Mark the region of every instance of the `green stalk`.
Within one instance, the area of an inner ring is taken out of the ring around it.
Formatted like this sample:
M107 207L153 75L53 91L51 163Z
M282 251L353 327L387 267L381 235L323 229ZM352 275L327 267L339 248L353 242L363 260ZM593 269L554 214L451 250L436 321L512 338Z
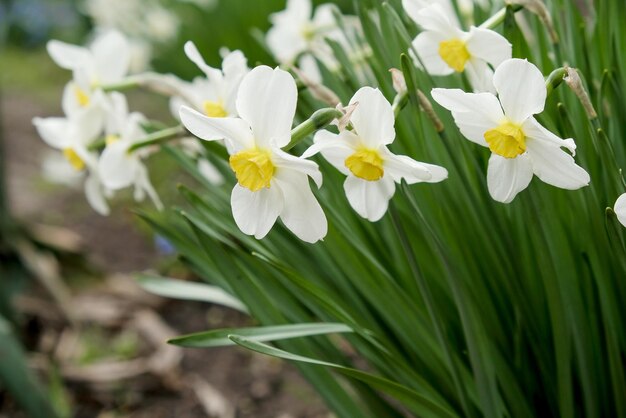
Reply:
M493 29L504 21L506 14L507 7L511 7L514 13L522 9L524 6L517 4L511 5L505 7L501 9L492 16L482 23L479 28L489 29Z
M332 108L324 108L316 111L311 117L294 128L291 132L291 140L283 149L284 151L288 151L303 140L308 136L318 130L330 124L333 120L341 118L343 115L342 111Z
M129 154L137 150L148 146L160 144L168 141L172 139L177 139L184 135L186 132L185 128L181 125L180 125L158 131L147 136L143 139L135 143L127 149Z

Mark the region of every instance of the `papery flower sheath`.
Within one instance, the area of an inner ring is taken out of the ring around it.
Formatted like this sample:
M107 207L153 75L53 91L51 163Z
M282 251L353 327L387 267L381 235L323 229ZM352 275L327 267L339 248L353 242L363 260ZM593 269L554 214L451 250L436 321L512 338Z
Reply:
M561 139L537 122L533 115L543 112L547 93L544 78L538 68L525 60L517 59L510 59L501 64L495 71L493 81L498 96L491 93L467 93L457 89L432 89L432 96L440 105L451 111L455 121L461 132L468 140L489 148L492 153L489 162L487 177L489 192L495 200L505 203L511 202L517 194L528 186L534 174L546 183L565 189L577 189L587 185L590 180L588 173L574 162L574 158L564 148L574 154L576 146L573 139Z
M181 107L180 117L185 127L199 138L207 140L223 138L230 156L229 163L237 179L231 198L232 211L235 221L242 232L260 239L267 235L279 216L287 228L304 241L313 243L323 238L327 232L327 222L323 211L310 189L308 177L312 178L319 187L323 180L316 163L286 153L280 149L289 143L297 101L297 88L294 78L285 71L260 65L246 75L240 86L236 104L238 118L216 118L208 117L189 107Z
M316 133L313 144L302 156L307 158L319 152L327 160L347 177L344 183L344 189L350 204L359 215L371 221L378 221L387 212L388 204L395 191L395 184L404 180L410 184L421 182L438 182L447 178L447 170L442 167L416 161L407 156L394 154L386 147L394 141L396 135L394 127L395 121L392 106L378 89L363 87L355 93L349 104L357 106L349 119L354 130L344 130L338 134L323 130Z
M490 67L496 68L500 63L512 57L512 46L503 36L489 29L473 27L467 32L462 30L456 17L450 10L451 6L444 2L437 2L417 10L411 9L410 15L423 30L414 40L412 45L420 59L414 57L417 65L422 66L430 74L443 76L458 72L465 72L475 92L494 90L491 82L493 71Z

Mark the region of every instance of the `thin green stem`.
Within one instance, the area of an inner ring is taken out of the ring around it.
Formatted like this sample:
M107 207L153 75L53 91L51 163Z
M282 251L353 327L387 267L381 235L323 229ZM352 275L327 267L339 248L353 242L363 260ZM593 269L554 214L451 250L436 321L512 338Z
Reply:
M524 6L516 4L518 5L513 5L507 6L501 9L481 24L478 28L489 29L493 29L504 21L506 15L506 11L508 7L512 7L514 13L522 9Z
M181 125L180 125L158 131L147 136L143 139L135 143L129 147L128 152L131 153L137 150L148 146L160 144L168 141L173 139L177 139L184 135L186 132L185 128Z
M341 118L344 114L340 111L333 108L325 108L315 111L311 117L294 128L291 132L291 141L282 149L287 152L303 140L309 135L322 128L330 124L333 120Z

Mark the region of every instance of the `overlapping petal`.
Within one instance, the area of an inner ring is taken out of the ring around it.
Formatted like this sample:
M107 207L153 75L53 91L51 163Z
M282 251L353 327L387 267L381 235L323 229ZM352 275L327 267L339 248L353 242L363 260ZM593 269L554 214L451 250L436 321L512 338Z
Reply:
M512 121L516 123L522 123L531 116L543 112L547 94L544 78L537 67L525 60L517 59L511 59L502 63L494 72L493 82L503 109L507 117Z
M526 144L528 153L532 160L533 172L543 181L554 186L565 189L574 190L588 185L590 181L590 176L584 169L576 164L574 158L568 153L559 147L552 144L537 140L528 140Z
M354 176L348 176L344 183L344 190L351 206L360 216L374 222L380 220L387 210L389 202L395 191L395 184L392 176L384 176L378 181L369 181L358 178Z
M255 142L262 148L281 148L289 143L291 136L291 128L295 114L298 94L295 81L289 73L278 68L274 69L267 66L258 66L245 76L240 86L237 101L237 109L241 118L248 122L254 135Z
M304 174L285 171L276 174L275 179L275 185L281 189L284 200L284 207L280 214L281 219L287 228L303 241L310 243L314 243L322 239L327 233L327 221L324 213L319 203L312 192L308 182L308 177Z
M518 193L527 188L533 176L533 172L532 163L528 155L524 154L512 159L505 158L495 154L492 154L489 160L487 175L487 183L490 194L494 200L504 203L509 203L515 198Z
M231 198L231 205L234 219L237 225L242 232L248 235L252 235L259 239L265 237L275 223L283 209L284 203L283 195L281 189L275 185L271 187L254 192L238 184L236 184L232 191Z
M390 144L395 138L395 128L394 130L395 119L391 105L379 90L369 87L363 87L355 93L350 102L351 105L358 103L350 118L353 127L365 146L371 148L377 148L381 145Z
M213 140L224 139L230 154L232 154L243 149L254 148L255 142L249 124L245 121L239 118L210 118L186 106L182 106L180 110L180 118L184 126L194 135L205 140Z

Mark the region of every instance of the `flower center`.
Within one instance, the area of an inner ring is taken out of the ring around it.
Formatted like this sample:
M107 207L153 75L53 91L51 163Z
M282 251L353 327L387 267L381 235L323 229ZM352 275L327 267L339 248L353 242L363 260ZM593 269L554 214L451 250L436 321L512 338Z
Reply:
M492 152L506 158L514 158L526 151L525 138L524 132L519 125L507 121L492 129L485 132L484 137L489 147Z
M249 149L237 153L230 156L229 161L230 166L235 173L238 183L242 186L252 191L258 191L264 188L269 188L275 170L275 166L272 162L270 152L265 150L253 149Z
M84 169L85 165L85 163L73 149L68 147L63 149L63 155L76 171L80 171Z
M344 165L357 177L369 181L376 181L383 177L384 173L383 164L383 160L378 151L373 149L363 148L346 158Z
M212 117L219 118L226 117L228 114L224 108L222 102L208 101L204 101L203 106L205 113L208 117Z
M458 72L463 72L466 63L469 59L470 55L466 47L465 42L459 39L453 39L449 40L443 41L439 43L439 54L445 63Z
M89 95L82 89L80 87L76 86L74 90L75 96L77 102L81 107L85 107L89 105L90 101Z

